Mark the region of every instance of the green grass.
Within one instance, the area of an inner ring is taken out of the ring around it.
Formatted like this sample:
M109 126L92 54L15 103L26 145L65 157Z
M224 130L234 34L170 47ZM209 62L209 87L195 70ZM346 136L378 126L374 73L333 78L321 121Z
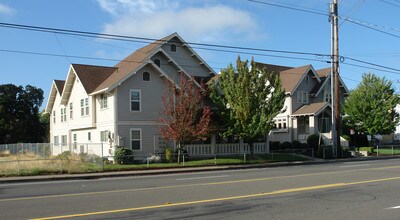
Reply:
M184 163L150 163L149 165L145 164L104 164L104 171L113 171L134 170L149 169L176 168L185 166L186 167L199 167L204 166L227 165L254 164L270 163L274 162L291 161L304 161L309 159L304 157L296 155L281 153L277 154L261 155L255 155L252 159L248 154L245 162L243 156L230 156L213 159L192 159Z
M393 149L393 153L391 148L379 148L379 154L382 155L392 155L392 152L395 156L396 155L400 154L400 149ZM376 153L376 149L374 149L374 153Z
M67 173L71 174L78 173L82 173L101 172L102 168L101 163L88 163L82 162L79 157L72 157L69 159L65 159L55 158L47 159L35 157L22 157L0 157L0 176L18 176L51 175L56 174ZM161 169L185 167L199 167L204 166L227 165L254 164L272 163L282 161L300 161L307 160L307 158L301 156L283 153L278 154L258 155L249 156L251 155L246 155L246 162L243 156L226 156L217 158L205 159L200 159L192 158L184 163L162 163L138 164L124 165L116 164L104 164L104 171L122 171L133 170L156 169Z

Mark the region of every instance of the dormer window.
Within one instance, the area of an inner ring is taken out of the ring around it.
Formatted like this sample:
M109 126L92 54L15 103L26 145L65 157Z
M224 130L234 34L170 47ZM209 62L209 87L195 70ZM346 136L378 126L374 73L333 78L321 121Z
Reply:
M143 81L145 81L149 82L150 80L150 73L148 72L143 72Z
M161 64L161 63L159 59L155 59L154 62L159 68Z
M175 44L171 44L170 48L172 52L176 52L176 45Z

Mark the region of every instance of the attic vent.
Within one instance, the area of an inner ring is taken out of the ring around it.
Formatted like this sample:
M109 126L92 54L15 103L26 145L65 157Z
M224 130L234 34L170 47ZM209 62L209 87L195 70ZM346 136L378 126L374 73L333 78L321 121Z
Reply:
M80 82L79 79L76 79L76 82L79 83Z
M172 52L176 52L176 45L175 44L171 44L170 48Z

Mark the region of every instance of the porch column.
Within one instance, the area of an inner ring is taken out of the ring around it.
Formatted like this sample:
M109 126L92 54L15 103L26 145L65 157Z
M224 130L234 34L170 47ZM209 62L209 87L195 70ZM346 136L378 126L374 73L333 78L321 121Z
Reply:
M310 115L309 118L309 126L308 124L309 128L309 135L314 134L315 134L315 133L317 130L315 126L316 126L315 120L315 116Z
M298 122L297 117L293 117L292 119L293 127L292 126L293 132L293 138L294 140L298 140Z

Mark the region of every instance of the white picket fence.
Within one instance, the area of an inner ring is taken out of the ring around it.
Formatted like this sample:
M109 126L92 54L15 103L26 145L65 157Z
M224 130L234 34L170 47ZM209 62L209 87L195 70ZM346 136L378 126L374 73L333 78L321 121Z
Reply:
M189 155L222 155L237 154L250 153L250 146L246 143L230 143L226 144L215 144L215 147L210 144L194 144L186 145L185 148L187 151ZM269 153L269 151L265 143L254 143L253 146L254 150L253 148L254 153Z

